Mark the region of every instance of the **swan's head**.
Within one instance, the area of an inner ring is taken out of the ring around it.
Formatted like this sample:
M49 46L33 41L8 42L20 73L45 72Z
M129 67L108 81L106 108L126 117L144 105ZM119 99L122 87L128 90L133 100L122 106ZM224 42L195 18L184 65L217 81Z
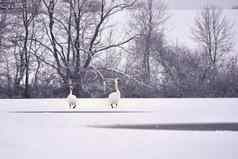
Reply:
M115 84L119 84L117 83L120 82L119 78L115 78L115 80L114 78Z

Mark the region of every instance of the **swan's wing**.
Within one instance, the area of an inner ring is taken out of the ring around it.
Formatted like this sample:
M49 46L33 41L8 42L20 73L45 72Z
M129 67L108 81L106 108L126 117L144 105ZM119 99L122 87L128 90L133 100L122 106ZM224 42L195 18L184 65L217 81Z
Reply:
M108 97L111 98L113 98L115 96L115 92L111 92L113 93L110 93Z

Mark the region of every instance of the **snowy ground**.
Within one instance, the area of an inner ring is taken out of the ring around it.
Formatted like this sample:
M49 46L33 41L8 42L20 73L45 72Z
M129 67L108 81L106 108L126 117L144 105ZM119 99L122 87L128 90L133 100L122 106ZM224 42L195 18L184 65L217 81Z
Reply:
M230 98L232 99L123 99L118 110L112 110L107 105L107 101L103 99L80 99L80 109L75 110L68 110L66 103L61 99L0 100L0 157L6 159L36 159L91 158L98 158L129 159L133 158L140 159L207 159L238 159L238 131L185 131L150 129L119 129L102 128L107 126L140 125L162 124L201 123L238 123L238 99Z

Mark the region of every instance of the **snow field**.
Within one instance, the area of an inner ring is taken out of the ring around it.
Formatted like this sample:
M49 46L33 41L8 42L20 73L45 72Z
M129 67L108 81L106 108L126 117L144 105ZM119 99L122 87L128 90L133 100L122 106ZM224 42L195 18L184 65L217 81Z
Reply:
M97 158L132 159L130 158L142 159L146 158L151 159L159 159L157 158L170 159L234 159L238 158L238 153L237 149L238 143L238 132L224 131L182 131L148 130L116 129L108 129L87 127L91 125L130 124L168 123L195 122L238 122L238 106L238 99L123 99L118 110L112 110L106 106L107 99L79 99L81 105L78 113L10 113L8 111L40 111L44 110L53 111L75 111L73 110L68 110L67 103L64 103L64 99L41 99L17 100L0 100L0 152L1 158L8 159L53 159L51 158L60 159L69 158L73 159L84 158L94 159ZM91 111L94 113L80 113L80 111ZM136 114L130 111L144 111ZM128 111L128 113L119 113L121 111ZM118 113L110 113L112 111L118 111ZM100 113L102 110L107 113Z

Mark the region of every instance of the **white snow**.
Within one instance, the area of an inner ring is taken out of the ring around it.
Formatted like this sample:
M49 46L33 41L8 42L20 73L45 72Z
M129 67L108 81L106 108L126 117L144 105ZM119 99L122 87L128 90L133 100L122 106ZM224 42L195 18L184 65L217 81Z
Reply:
M133 158L140 159L156 159L160 158L167 159L236 159L238 156L237 145L238 147L238 132L226 131L173 131L118 129L91 128L87 125L136 124L198 122L238 122L238 99L233 98L227 99L209 99L122 99L117 110L111 110L107 103L107 99L79 99L81 106L78 111L91 111L94 113L9 113L9 111L74 111L68 109L67 102L63 99L18 99L12 100L8 99L0 100L0 157L6 159L61 159L68 158L73 159L80 158L129 159ZM100 113L100 111L143 111L146 113Z

